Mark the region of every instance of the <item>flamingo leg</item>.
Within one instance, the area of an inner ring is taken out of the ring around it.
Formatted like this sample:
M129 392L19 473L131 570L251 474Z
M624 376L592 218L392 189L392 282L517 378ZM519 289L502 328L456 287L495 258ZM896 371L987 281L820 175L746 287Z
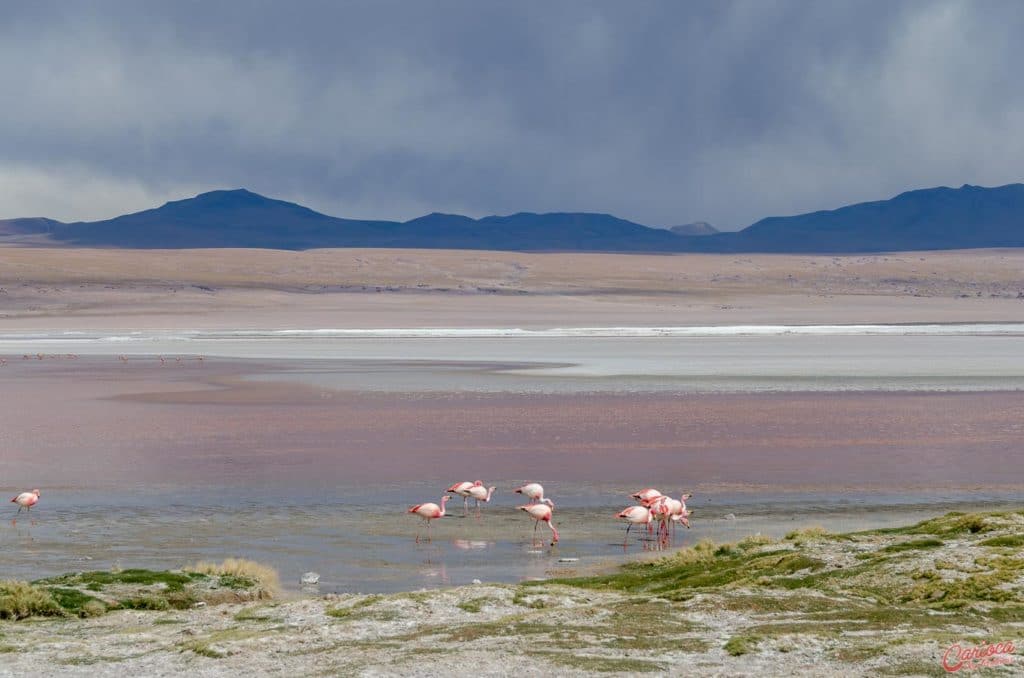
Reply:
M465 497L464 498L464 516L468 515L468 496L467 496Z

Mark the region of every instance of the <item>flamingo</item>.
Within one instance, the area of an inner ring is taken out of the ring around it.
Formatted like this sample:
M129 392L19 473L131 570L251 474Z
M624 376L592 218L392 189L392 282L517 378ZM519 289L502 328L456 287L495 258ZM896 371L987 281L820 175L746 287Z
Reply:
M39 501L40 493L40 489L34 489L29 492L22 492L12 499L11 502L19 505L18 513L19 515L24 508L29 513L32 507Z
M530 504L547 504L550 508L554 508L554 504L551 500L544 497L544 489L542 485L538 483L529 483L514 490L515 493L522 494L530 499Z
M641 501L648 500L663 496L661 492L653 488L646 488L630 495L634 499Z
M673 514L670 518L675 522L682 522L689 530L690 526L688 517L692 512L687 509L686 505L686 501L692 497L692 493L686 493L682 495L678 501L672 500L671 505L673 509Z
M416 505L409 508L407 512L411 514L416 514L426 522L427 526L428 535L427 539L430 540L430 521L445 516L445 504L451 497L445 494L441 499L440 505L430 502ZM419 533L417 530L416 542L419 543Z
M652 495L647 498L639 500L640 505L652 511L652 515L660 515L661 510L669 499L669 497L659 494L655 495ZM653 533L653 524L648 524L648 533Z
M467 481L458 482L454 484L446 490L446 493L456 494L464 498L464 515L468 514L468 501L470 488L483 486L483 480L478 480L473 482Z
M629 532L633 524L644 524L650 526L653 516L652 511L646 507L640 506L633 506L625 509L614 517L626 520L628 523L624 545L627 543Z
M475 506L479 514L480 505L481 501L488 504L496 487L485 488L482 486L473 486L469 489L467 498L474 498L476 503Z
M657 504L649 510L652 517L652 521L658 521L658 534L660 538L667 539L669 534L669 520L673 517L672 510L670 503L671 499Z
M516 507L518 510L522 510L528 513L535 521L534 534L541 521L546 522L553 534L551 545L553 545L559 541L559 536L557 530L552 522L552 505L547 505L540 503L535 503Z

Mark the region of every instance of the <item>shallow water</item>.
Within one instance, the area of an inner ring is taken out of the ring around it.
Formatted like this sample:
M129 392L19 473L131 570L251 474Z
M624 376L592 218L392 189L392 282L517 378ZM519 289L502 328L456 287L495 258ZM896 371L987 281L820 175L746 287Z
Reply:
M321 591L379 592L585 573L658 552L658 543L632 537L611 516L629 504L626 478L687 478L694 486L692 529L676 533L671 549L706 537L728 542L757 532L777 537L794 528L815 525L841 531L905 524L948 510L1013 506L1024 479L1016 460L1020 418L991 402L949 415L942 402L901 402L918 410L882 421L877 411L835 396L820 410L801 400L774 411L761 401L710 404L691 395L767 391L772 403L793 392L990 391L1024 389L1024 336L1018 326L891 326L881 329L826 328L756 332L733 328L703 328L703 332L556 332L434 336L301 332L0 335L0 355L79 354L83 360L14 360L0 372L0 486L13 490L44 487L38 510L0 528L0 577L35 578L74 570L125 567L177 568L197 560L247 557L276 566L291 589L305 570L321 573ZM448 504L453 516L436 522L431 541L415 543L419 520L404 513L409 504L438 500L441 488L458 479L451 471L473 465L521 480L542 468L562 539L555 549L548 546L549 532L515 510L514 479L495 482L500 491L479 517L463 518L460 500ZM219 389L212 375L267 384L315 386L322 401L285 388L266 401ZM653 421L644 408L666 406L640 397L651 392L690 394L683 409L693 421ZM627 403L588 410L568 396L599 392L628 395ZM528 395L513 402L453 398L462 392ZM924 439L935 421L949 426L947 440L905 441L905 431ZM209 360L162 368L154 356L201 356ZM830 418L811 424L825 444L797 426L805 412ZM409 394L412 404L370 400L366 394ZM331 410L331 394L345 392L350 400ZM608 417L581 436L588 416ZM833 423L842 439L842 447L827 444ZM742 431L733 417L739 409L749 414ZM489 416L484 431L466 418ZM375 427L361 426L360 416L384 421ZM773 447L762 451L757 438L770 436ZM417 410L415 398L438 406ZM359 472L378 467L386 478Z
M533 521L513 507L523 499L509 492L497 494L490 504L464 518L461 500L450 501L448 517L434 522L431 541L415 542L416 533L426 536L418 518L405 514L406 497L437 501L436 488L416 482L369 488L339 488L328 497L269 496L256 499L246 490L183 492L166 489L111 494L97 491L57 490L45 493L39 509L0 526L0 571L6 577L32 579L66 572L117 567L178 568L195 561L243 557L270 564L279 569L285 588L296 589L302 572L319 572L321 592L389 592L484 581L502 582L599 572L618 562L659 555L705 538L731 542L758 533L778 538L799 527L820 526L836 532L907 524L953 509L1009 507L1014 497L1011 493L845 494L790 493L773 496L725 491L691 499L692 530L680 528L665 546L634 529L624 547L625 527L612 517L631 502L622 488L595 485L573 488L549 485L559 498L554 517L562 540L552 548L549 530L541 524L534 539Z

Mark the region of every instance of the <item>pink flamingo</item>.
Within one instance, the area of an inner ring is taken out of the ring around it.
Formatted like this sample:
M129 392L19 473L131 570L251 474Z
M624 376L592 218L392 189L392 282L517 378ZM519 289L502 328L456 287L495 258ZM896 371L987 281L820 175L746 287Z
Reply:
M661 492L653 488L646 488L630 495L634 499L641 501L650 500L658 497L663 496Z
M430 521L445 516L445 504L451 497L445 494L441 499L440 505L430 502L417 505L410 507L407 512L411 514L416 514L426 522L428 531L427 540L430 541ZM417 531L416 542L419 543L419 531Z
M624 541L624 546L628 541L628 534L633 524L644 524L650 526L653 516L652 511L646 507L640 506L633 506L625 509L614 517L626 520L628 524Z
M30 513L31 507L38 503L40 495L41 494L39 489L34 489L29 492L23 492L14 497L10 502L19 504L18 514L20 514L23 508Z
M653 521L657 521L658 525L657 531L660 539L667 539L669 535L669 522L673 515L668 501L658 503L649 510Z
M482 486L474 486L469 489L469 498L473 498L476 502L475 507L479 515L481 501L488 504L496 487L485 488Z
M667 503L672 512L671 519L673 522L673 529L676 522L682 522L689 530L690 526L688 517L691 513L686 506L686 501L692 497L692 493L686 493L680 496L680 500L669 499Z
M550 508L554 508L554 504L551 500L544 497L544 489L542 485L538 483L528 483L514 490L515 493L522 494L530 499L531 504L537 503L542 504L547 504Z
M541 521L545 522L551 530L553 534L551 545L553 545L559 541L559 536L557 530L552 522L552 506L547 505L540 503L536 503L515 507L519 510L522 510L528 513L535 521L534 534Z
M454 484L446 490L446 493L451 493L464 497L464 515L468 514L468 501L470 488L483 486L483 480L478 480L473 482L467 481L458 482Z
M659 495L652 495L647 498L639 500L640 505L652 511L652 515L656 516L660 515L661 511L670 497L658 494ZM653 533L653 524L648 524L648 533Z

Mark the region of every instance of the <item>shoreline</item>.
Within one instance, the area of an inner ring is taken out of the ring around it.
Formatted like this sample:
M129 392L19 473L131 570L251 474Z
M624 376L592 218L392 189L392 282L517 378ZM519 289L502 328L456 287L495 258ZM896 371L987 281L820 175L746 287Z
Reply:
M16 675L35 666L54 666L66 675L171 675L186 671L209 674L338 672L355 675L434 675L455 663L473 663L479 675L506 675L525 660L537 671L565 675L657 673L696 669L712 675L761 675L785 666L788 674L806 676L885 672L895 675L941 675L949 646L1018 641L1024 626L1024 561L1019 556L1024 510L977 514L951 513L904 527L840 534L815 529L795 530L782 538L752 537L728 544L704 543L654 561L627 566L612 574L509 585L484 584L383 595L331 595L175 609L153 602L154 611L91 611L97 616L30 623L0 622L1 675ZM105 588L84 588L84 581L118 581L118 574L53 580L89 595L106 596ZM161 595L159 585L143 584L132 595ZM135 576L148 582L176 574L172 572ZM1003 658L1012 665L1024 659L1014 649ZM81 609L82 599L62 594L63 599Z

